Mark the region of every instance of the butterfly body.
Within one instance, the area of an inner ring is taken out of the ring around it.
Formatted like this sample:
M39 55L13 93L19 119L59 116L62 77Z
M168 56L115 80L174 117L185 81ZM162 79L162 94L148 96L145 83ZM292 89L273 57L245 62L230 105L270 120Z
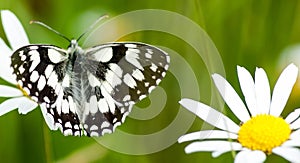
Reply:
M123 122L130 111L133 104L147 96L160 82L165 75L168 68L170 58L166 53L155 47L141 43L108 43L86 49L83 49L78 45L76 40L72 40L67 50L51 45L31 45L25 46L15 51L12 56L12 62L11 66L19 84L30 97L31 99L40 104L42 110L48 126L53 130L60 129L64 135L75 135L100 136L104 134L113 132L115 128Z

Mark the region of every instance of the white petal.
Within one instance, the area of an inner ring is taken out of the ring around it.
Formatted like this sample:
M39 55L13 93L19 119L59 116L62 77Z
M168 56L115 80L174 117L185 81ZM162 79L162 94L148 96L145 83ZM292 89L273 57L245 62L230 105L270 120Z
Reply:
M239 152L236 156L234 162L237 163L257 163L264 162L266 159L266 155L261 151L244 150L244 151Z
M22 97L21 96L20 101L18 108L18 112L21 114L26 114L31 111L35 109L38 105L37 103L31 100L26 97Z
M0 104L0 116L1 116L17 108L18 107L18 103L15 102L19 101L17 99L19 98L10 98L12 99L8 99Z
M299 129L300 127L300 118L299 118L290 124L290 128L295 129Z
M258 113L263 114L269 114L270 105L271 99L270 87L268 78L266 72L261 68L257 68L255 72L255 87L256 97L257 109Z
M237 134L234 134L226 131L214 130L208 130L204 131L200 131L191 133L181 136L178 140L179 144L180 143L193 140L210 139L237 139Z
M15 79L12 74L12 68L10 67L11 61L10 54L11 56L12 52L7 46L4 41L0 38L0 52L1 50L0 57L1 57L0 62L0 77L9 82L13 84L17 84L16 80Z
M10 57L12 53L12 51L6 44L3 40L4 39L0 38L0 42L1 56L4 55L8 57Z
M227 152L232 151L232 149L222 150L224 149L220 149L217 151L213 151L212 153L212 157L214 157L214 158L219 156ZM242 149L237 149L236 151L250 150L248 149L243 147Z
M13 110L18 108L18 112L21 114L26 114L31 111L37 107L37 104L34 102L25 97L16 97L18 98L14 98L8 99L0 104L0 116L5 114Z
M281 74L274 88L272 98L270 109L270 114L275 116L279 116L282 112L290 95L292 89L296 81L298 73L298 69L294 64L290 64Z
M218 150L224 151L237 150L241 150L242 148L241 144L237 143L238 142L220 141L203 141L199 142L194 142L190 144L185 148L185 152L188 153L198 152L205 151L220 151Z
M43 104L40 105L40 107L42 112L43 118L44 116L45 121L48 126L50 130L57 130L58 128L55 124L53 117L48 113L47 114L47 109L45 105Z
M256 115L257 113L256 101L255 88L253 79L250 73L243 67L237 66L237 70L240 86L242 91L245 98L245 103L246 101L249 110L252 116Z
M285 147L300 147L300 141L298 140L288 140L286 141L280 146Z
M282 147L277 147L272 150L272 152L282 157L291 162L299 162L300 160L300 150L296 148Z
M1 13L1 17L4 30L6 34L8 40L13 50L16 50L21 47L25 45L28 45L29 43L27 36L23 28L23 27L18 19L13 13L8 10L2 10Z
M221 113L210 107L206 105L196 101L189 99L182 99L179 103L187 109L196 115L203 120L212 125L216 127L224 130L229 131L233 133L238 133L240 127L227 117Z
M292 132L290 136L290 139L297 141L299 141L300 143L300 129L297 130Z
M18 108L20 109L19 112L21 114L25 114L34 109L38 105L33 105L28 98L24 97L16 97L18 98L13 98L5 100L5 101L0 104L0 116L5 114L13 110Z
M18 89L4 85L0 85L0 97L12 97L21 96L23 95L21 91Z
M285 119L286 122L290 124L291 123L297 119L298 117L299 119L300 113L300 109L297 109L295 110L288 115Z
M214 81L215 84L224 100L235 115L243 122L245 122L250 119L249 113L248 112L243 102L233 88L223 77L218 74L213 74L212 77Z

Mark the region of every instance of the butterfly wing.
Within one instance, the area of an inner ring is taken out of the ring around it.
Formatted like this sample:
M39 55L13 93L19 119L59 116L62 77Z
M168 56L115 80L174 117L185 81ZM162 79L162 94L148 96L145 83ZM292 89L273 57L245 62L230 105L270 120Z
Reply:
M40 104L43 114L48 125L53 130L60 129L64 135L75 135L100 136L106 133L111 133L119 125L124 121L134 103L146 97L160 82L165 75L168 68L170 59L168 55L160 49L146 44L138 43L111 43L93 47L83 52L79 47L69 49L74 52L73 58L66 51L54 46L42 45L31 45L20 48L12 55L12 67L18 83L28 95L31 99Z
M72 95L72 84L70 81L70 73L66 67L68 59L67 52L64 50L54 46L44 45L29 45L16 50L11 57L12 61L11 65L17 81L20 86L32 100L40 104L45 119L50 129L55 130L59 128L63 133L65 135L82 135L82 128L78 117L77 110L78 105L75 102Z
M87 49L85 52L84 70L86 71L81 79L85 91L83 95L85 103L84 110L81 118L84 125L84 128L88 135L95 136L99 136L105 133L110 133L119 125L124 121L134 103L143 99L157 86L165 75L169 65L170 58L165 52L155 47L141 43L109 43ZM82 63L78 63L74 65L82 65Z

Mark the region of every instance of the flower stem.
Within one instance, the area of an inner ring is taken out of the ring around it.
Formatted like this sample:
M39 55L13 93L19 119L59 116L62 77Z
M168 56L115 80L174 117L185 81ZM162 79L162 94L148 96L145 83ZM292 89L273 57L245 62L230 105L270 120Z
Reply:
M45 123L43 123L43 127L44 143L44 148L46 161L47 163L51 163L53 162L52 159L52 151L51 144L51 140L48 127Z

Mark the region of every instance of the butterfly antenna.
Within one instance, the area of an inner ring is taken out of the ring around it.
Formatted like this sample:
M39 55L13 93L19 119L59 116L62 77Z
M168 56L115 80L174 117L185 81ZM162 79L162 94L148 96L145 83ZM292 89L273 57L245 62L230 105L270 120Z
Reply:
M79 41L84 35L90 31L102 20L109 17L108 15L104 15L102 16L95 21L85 32L78 37L77 41Z
M55 33L65 39L69 41L70 43L71 41L71 40L62 34L55 30L49 26L39 21L35 21L34 20L30 21L30 24L34 24L32 23L40 25Z

